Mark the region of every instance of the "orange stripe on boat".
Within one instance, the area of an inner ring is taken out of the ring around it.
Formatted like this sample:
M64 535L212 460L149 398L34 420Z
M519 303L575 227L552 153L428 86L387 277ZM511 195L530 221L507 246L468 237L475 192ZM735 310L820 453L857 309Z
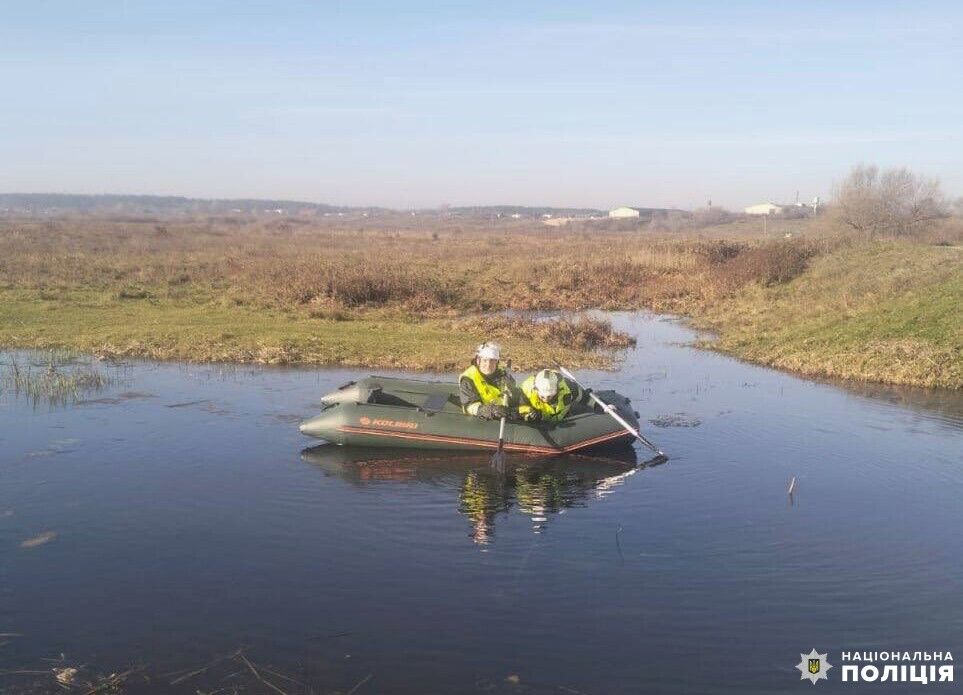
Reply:
M478 439L407 432L378 430L348 425L338 426L339 431L343 432L402 439L443 443L464 444L482 448L497 449L497 442ZM628 433L621 431L616 431L587 440L584 440L565 447L558 448L505 442L503 449L511 451L544 454L560 454L574 451L615 439L629 437Z

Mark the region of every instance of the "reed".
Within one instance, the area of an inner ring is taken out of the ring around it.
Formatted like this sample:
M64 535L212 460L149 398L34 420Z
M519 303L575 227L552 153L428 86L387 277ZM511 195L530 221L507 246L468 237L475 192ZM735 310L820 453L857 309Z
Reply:
M0 383L19 397L23 397L36 404L44 401L50 404L59 405L75 402L92 393L100 391L116 383L116 379L98 369L88 360L83 360L70 352L58 351L48 351L40 362L25 362L14 355L3 371Z

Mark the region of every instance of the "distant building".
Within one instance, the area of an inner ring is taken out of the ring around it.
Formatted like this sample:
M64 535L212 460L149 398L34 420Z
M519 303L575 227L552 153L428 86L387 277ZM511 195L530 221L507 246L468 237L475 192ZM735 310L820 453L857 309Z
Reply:
M798 201L790 204L778 204L770 202L754 205L744 208L745 214L759 216L781 216L792 218L808 217L817 213L819 205L819 198L816 196L811 204L805 204Z
M744 210L745 214L750 215L770 215L781 214L783 211L783 206L768 202L767 202L746 207Z
M610 210L608 214L609 218L622 219L636 219L640 217L640 210L628 207L619 207L612 210Z

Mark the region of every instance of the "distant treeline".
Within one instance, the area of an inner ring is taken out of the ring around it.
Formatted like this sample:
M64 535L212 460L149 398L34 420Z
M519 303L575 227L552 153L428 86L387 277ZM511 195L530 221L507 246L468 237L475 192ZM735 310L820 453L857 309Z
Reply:
M571 217L606 216L606 211L587 208L534 207L502 205L490 206L441 207L415 210L396 210L380 207L363 207L339 206L301 201L266 199L208 199L173 196L104 194L100 195L45 193L0 193L0 215L26 215L30 216L73 214L119 216L264 215L268 214L312 216L321 215L384 215L415 212L420 215L487 217L519 215L523 217L540 217L544 215Z
M26 214L35 215L71 213L121 215L199 215L264 214L316 214L346 212L356 213L384 211L380 208L355 208L289 200L233 199L204 199L175 196L133 195L118 195L114 194L94 195L36 193L27 194L0 193L0 214Z
M544 215L550 215L554 217L575 217L602 216L607 215L607 211L596 209L582 208L537 207L529 206L497 205L490 206L465 206L453 207L446 209L453 214L475 216L473 215L503 216L520 215L524 217L538 217Z

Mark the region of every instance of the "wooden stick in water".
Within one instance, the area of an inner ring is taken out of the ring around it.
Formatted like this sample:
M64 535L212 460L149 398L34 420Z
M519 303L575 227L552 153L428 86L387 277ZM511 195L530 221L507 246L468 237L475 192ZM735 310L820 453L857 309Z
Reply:
M281 695L288 695L287 693L262 677L251 662L244 656L243 652L239 652L238 656L243 660L250 670L262 683Z

